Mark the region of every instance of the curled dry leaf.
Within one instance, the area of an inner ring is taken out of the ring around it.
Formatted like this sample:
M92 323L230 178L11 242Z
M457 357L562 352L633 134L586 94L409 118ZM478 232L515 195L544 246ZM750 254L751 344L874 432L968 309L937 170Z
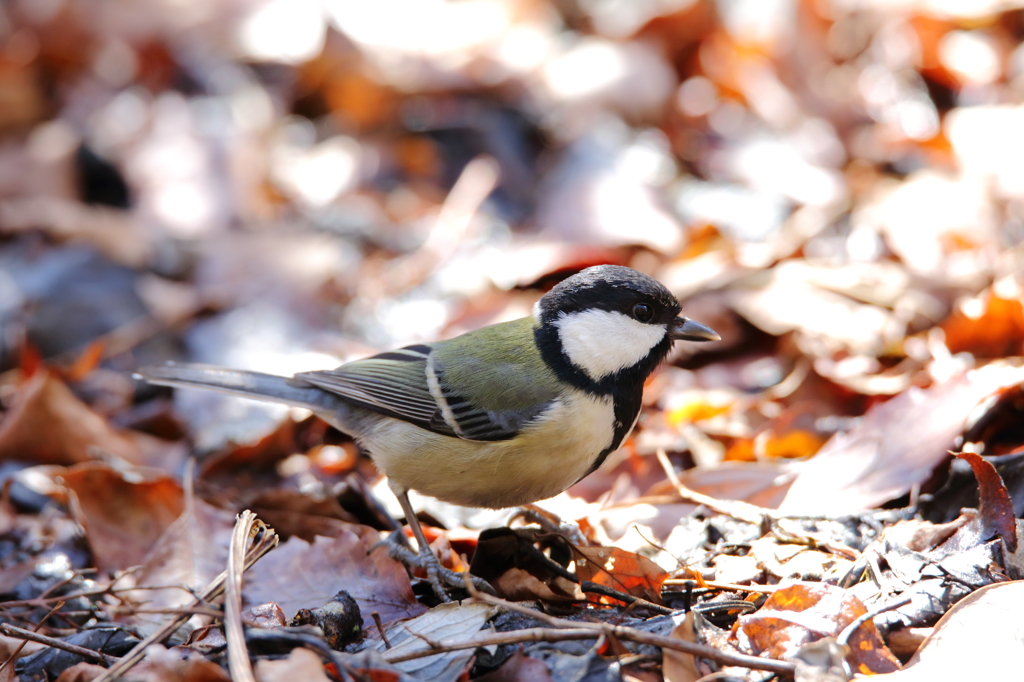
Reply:
M868 611L860 601L846 590L823 583L793 583L775 591L758 611L752 614L740 616L733 630L733 635L740 648L755 654L772 658L789 658L796 654L802 646L826 637L837 637L844 628ZM863 674L890 672L899 668L898 662L885 646L873 622L868 622L858 628L849 641L851 652L849 660L855 670Z
M225 568L228 555L227 549L235 519L235 514L209 504L200 499L192 499L182 513L160 537L146 555L140 570L133 575L136 586L147 589L130 592L130 599L148 610L180 608L192 602L193 596L191 592L201 590ZM164 624L165 614L149 614L132 615L130 622L145 629L147 622L154 627Z
M667 572L651 560L643 556L612 547L586 547L572 546L576 569L576 573L581 581L590 581L657 604L663 603L660 596L662 584L668 576Z
M453 603L442 604L415 618L397 624L387 630L387 638L391 645L389 649L383 642L377 643L377 651L388 661L432 648L432 643L457 641L476 635L497 612L497 607L480 602L469 602L463 604ZM473 657L473 649L459 649L428 657L396 662L395 667L417 679L435 682L454 682L461 679Z
M838 514L875 507L906 493L915 485L924 482L938 464L946 458L956 439L962 432L971 413L982 401L999 391L1020 384L1024 379L1024 368L1001 365L991 365L980 369L966 372L926 389L912 388L889 401L873 408L848 432L834 436L814 458L802 465L779 509L787 513L814 514Z
M144 563L147 555L161 537L181 515L184 508L183 490L175 479L159 472L135 470L129 473L120 471L102 463L83 463L69 469L61 474L61 481L70 494L70 508L75 519L83 528L97 566L101 571L117 571Z
M415 600L404 566L388 557L383 547L370 552L371 546L379 540L377 532L365 526L350 525L332 538L319 536L311 543L294 536L265 557L247 572L243 594L246 602L252 604L273 601L279 604L290 620L300 608L317 608L328 602L341 590L346 590L358 603L365 623L373 622L372 613L376 610L384 623L415 616L426 610Z
M476 682L553 682L547 666L544 662L527 656L521 648L515 651L501 667L478 678Z
M922 682L936 680L1015 679L1020 674L1020 663L1024 658L1024 621L1019 617L1024 610L1024 582L1010 582L983 587L962 600L942 617L914 656L902 670L872 678L878 682Z
M993 465L976 453L964 452L956 456L968 462L971 466L979 485L980 501L979 513L982 526L982 541L999 536L1010 553L1016 552L1018 543L1017 528L1013 504L1005 485Z
M256 677L263 682L293 682L300 680L307 682L329 682L330 678L325 673L319 655L301 646L292 650L286 658L275 660L259 660L256 665Z
M144 434L122 432L114 428L101 416L76 397L67 386L48 371L39 371L18 388L12 400L12 407L0 420L0 461L15 459L34 463L69 465L92 460L98 452L136 464L155 466L169 470L174 469L181 459L181 449Z
M559 571L556 563L535 546L532 538L507 527L482 530L469 568L471 573L488 581L501 597L513 601L538 600L558 602L576 602L584 598L575 584L564 576L565 571ZM564 544L558 543L555 547L564 549Z

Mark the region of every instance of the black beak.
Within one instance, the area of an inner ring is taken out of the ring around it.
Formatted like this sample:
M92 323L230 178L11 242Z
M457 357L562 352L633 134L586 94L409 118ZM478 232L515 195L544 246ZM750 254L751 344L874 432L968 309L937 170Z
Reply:
M695 341L699 342L710 341L717 341L721 340L720 335L710 328L698 322L679 316L669 325L668 335L670 339L675 340Z

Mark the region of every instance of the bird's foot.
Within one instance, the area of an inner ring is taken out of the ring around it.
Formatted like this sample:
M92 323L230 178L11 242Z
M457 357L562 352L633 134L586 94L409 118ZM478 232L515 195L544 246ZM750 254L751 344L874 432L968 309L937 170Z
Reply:
M562 535L572 543L581 546L589 544L578 524L572 521L565 521L556 515L533 504L525 504L512 515L509 521L519 518L539 525L544 532Z
M403 542L404 538L394 538L403 534L399 530L391 534L386 542L390 557L408 566L424 570L433 591L439 600L443 602L448 602L452 601L447 588L466 588L466 575L476 590L490 594L495 594L494 588L486 581L479 577L445 568L429 546L422 547L418 553L408 548Z

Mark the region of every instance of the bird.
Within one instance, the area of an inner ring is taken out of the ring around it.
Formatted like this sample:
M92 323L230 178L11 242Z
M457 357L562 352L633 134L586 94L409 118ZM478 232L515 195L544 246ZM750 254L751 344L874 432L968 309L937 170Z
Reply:
M447 340L415 344L346 363L334 369L302 372L288 377L195 364L169 364L140 368L135 376L153 384L198 388L306 408L354 438L386 476L417 542L421 564L440 599L447 600L443 583L461 587L463 577L442 567L427 543L409 499L410 490L458 505L498 509L524 505L554 496L595 471L625 440L639 419L644 382L665 359L675 341L714 342L721 337L709 327L682 315L678 299L656 279L623 265L597 265L566 278L538 299L530 316L480 328Z

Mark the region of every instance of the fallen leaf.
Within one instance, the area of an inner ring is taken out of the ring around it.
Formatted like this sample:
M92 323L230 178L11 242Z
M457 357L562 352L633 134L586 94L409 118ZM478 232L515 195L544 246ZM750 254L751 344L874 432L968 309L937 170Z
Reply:
M974 301L980 310L972 310L970 316L961 308L956 309L941 325L945 335L945 342L951 353L968 352L977 357L991 358L1015 356L1024 353L1024 305L1017 299L1003 299L989 292L979 300Z
M200 499L193 499L179 517L165 531L148 552L139 571L133 575L135 587L144 588L131 593L131 600L149 610L183 608L193 600L192 593L205 586L225 568L228 555L228 548L236 514L213 506ZM134 614L129 621L139 627L154 628L164 624L165 614Z
M64 384L47 371L40 371L19 388L13 399L11 408L0 421L0 460L14 459L41 464L57 464L70 465L95 459L94 450L116 456L133 463L141 462L141 453L138 444L109 425L107 421L78 399Z
M137 470L130 472L121 472L103 463L84 463L75 466L59 475L64 487L73 494L70 500L71 513L84 530L98 568L102 571L117 571L142 564L147 555L167 529L178 519L184 508L183 491L175 479L159 472Z
M697 682L704 674L698 671L695 656L691 654L669 649L663 649L663 670L665 682ZM681 622L673 628L670 637L692 643L697 643L697 638L694 626L694 615L690 610L685 616Z
M662 584L669 574L654 562L646 557L613 547L584 547L572 546L577 575L581 581L590 581L646 600L658 604L662 603L660 593Z
M875 406L848 433L834 435L815 457L797 468L798 473L778 510L787 513L832 515L872 508L905 494L915 485L924 482L953 446L957 436L961 434L972 411L984 400L998 391L1024 382L1024 368L1001 365L991 365L980 369L966 372L927 389L912 388L885 403Z
M325 674L322 662L317 654L303 647L299 647L292 650L286 658L275 660L262 659L257 661L255 673L260 682L294 682L299 679L305 682L330 682L330 678Z
M981 588L959 602L940 619L929 636L902 670L871 678L878 682L929 682L941 680L1014 679L1020 670L1020 661L1024 659L1024 621L1019 617L1024 610L1024 582L1019 581L992 585Z
M232 682L226 670L216 663L205 659L197 652L192 652L184 661L178 648L166 649L158 644L146 648L146 658L131 669L127 676L133 681L146 682Z
M996 537L1000 538L1010 553L1016 552L1018 542L1016 522L1012 500L1001 478L991 463L975 453L965 452L955 455L969 463L978 482L980 497L979 515L982 526L981 537L983 541Z
M378 643L377 650L388 661L411 653L431 649L431 642L462 639L476 634L498 611L494 606L479 602L462 603L444 603L411 620L401 622L387 629L387 637L392 646L388 649L383 642ZM462 649L433 656L394 663L396 668L418 679L434 682L456 682L466 670L474 654L472 649Z
M420 615L425 609L414 598L406 570L400 563L390 558L384 548L369 550L379 539L377 532L365 526L350 525L332 538L317 536L312 544L295 536L262 559L247 573L243 593L246 604L255 604L272 601L277 602L290 620L300 608L319 608L342 590L347 591L359 604L364 623L373 623L372 612L377 611L383 622Z
M511 601L544 600L567 602L575 602L584 599L576 585L557 572L554 556L546 556L543 552L546 548L552 555L560 549L564 553L564 563L568 563L568 553L560 540L537 548L530 536L507 527L485 529L480 534L469 569L471 573L488 581L501 597Z
M792 657L806 644L828 637L837 637L844 628L867 611L863 604L847 590L823 583L799 583L787 584L773 593L757 612L739 617L733 629L733 637L741 649L756 655L777 659ZM849 661L856 671L863 674L890 672L899 668L898 661L887 649L873 623L869 621L858 628L849 641L851 650Z
M520 647L497 669L477 678L474 682L553 682L546 664L541 661L527 656Z

